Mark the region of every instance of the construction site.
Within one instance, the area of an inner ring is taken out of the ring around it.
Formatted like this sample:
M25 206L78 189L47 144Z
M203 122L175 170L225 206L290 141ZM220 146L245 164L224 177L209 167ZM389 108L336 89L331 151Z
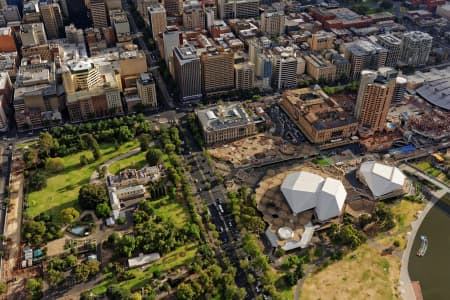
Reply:
M235 168L255 166L260 166L266 164L297 158L310 157L318 154L317 150L312 146L308 144L299 145L295 145L287 143L280 137L274 136L269 133L261 133L254 136L241 139L221 146L208 149L208 151L212 157L218 160L226 162L230 164Z

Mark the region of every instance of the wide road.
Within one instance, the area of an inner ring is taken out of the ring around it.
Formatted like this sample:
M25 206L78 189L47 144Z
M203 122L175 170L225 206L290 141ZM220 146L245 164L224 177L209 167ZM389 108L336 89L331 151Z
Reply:
M137 40L140 48L145 52L149 69L152 69L152 73L157 83L158 88L161 93L164 107L168 109L173 109L176 107L175 103L173 99L168 92L167 87L158 69L154 67L157 65L157 61L153 60L152 56L147 46L147 44L143 35L137 35ZM126 0L122 1L123 8L127 13L128 18L132 33L136 33L140 31L136 24L132 15L131 15L129 6Z

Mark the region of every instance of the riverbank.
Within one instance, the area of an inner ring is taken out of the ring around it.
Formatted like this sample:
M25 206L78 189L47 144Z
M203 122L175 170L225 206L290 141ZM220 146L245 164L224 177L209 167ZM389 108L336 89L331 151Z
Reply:
M419 229L423 221L429 212L432 208L445 194L449 192L448 187L438 181L427 175L410 166L404 164L400 166L401 171L406 171L432 183L441 188L440 190L430 192L433 197L430 199L425 208L419 216L417 220L411 223L412 230L408 235L406 248L402 256L400 273L399 288L403 299L408 300L412 299L416 299L416 297L409 273L409 262L411 254L411 251Z

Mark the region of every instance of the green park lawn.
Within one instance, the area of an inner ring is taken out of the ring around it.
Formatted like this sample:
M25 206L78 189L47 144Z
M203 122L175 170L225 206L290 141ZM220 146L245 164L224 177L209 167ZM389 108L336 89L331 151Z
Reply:
M38 143L35 141L31 141L22 143L16 145L15 149L17 150L21 150L25 148L26 147L31 147L36 145Z
M145 166L147 162L146 159L146 153L144 152L140 152L137 154L129 157L115 162L110 165L109 168L109 172L112 174L116 174L125 169L132 168L136 169L140 169Z
M177 227L183 226L188 220L189 213L186 207L177 202L165 202L170 201L167 196L152 202L152 204L155 209L155 215L160 217L163 219L172 221ZM161 205L164 200L164 205Z
M145 286L153 276L154 271L162 273L178 269L183 266L189 265L190 263L194 261L197 249L197 243L189 243L171 252L164 256L159 260L151 264L146 270L139 269L133 269L132 272L136 277L130 280L124 281L118 284L121 286L132 291L138 290ZM96 295L101 295L106 293L107 287L115 282L115 280L111 273L104 274L104 280L97 286L91 290Z
M43 212L47 212L54 217L55 223L62 223L60 217L60 211L68 207L74 207L80 209L77 200L78 192L82 185L89 183L90 178L97 167L108 160L138 147L139 143L136 141L130 141L120 146L118 150L111 144L104 144L100 145L102 154L102 158L83 167L80 166L80 156L85 155L88 159L92 159L92 153L89 151L83 151L64 157L64 161L65 167L63 171L49 175L46 188L39 191L29 193L26 197L28 205L27 213L30 217L34 217Z
M325 157L321 157L323 158L317 158L313 160L313 163L320 166L329 166L335 163L334 162L331 158Z
M424 172L433 177L435 177L440 180L444 182L444 183L448 183L450 180L447 176L438 169L433 166L430 162L426 161L420 161L412 164L414 166Z

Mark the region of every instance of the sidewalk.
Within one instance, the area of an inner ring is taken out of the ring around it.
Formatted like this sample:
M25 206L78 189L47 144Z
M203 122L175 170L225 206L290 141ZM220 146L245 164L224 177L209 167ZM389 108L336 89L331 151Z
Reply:
M428 213L436 202L447 193L449 193L450 189L445 185L439 181L417 170L406 164L403 164L398 167L403 171L406 171L411 173L432 183L441 188L441 190L435 191L429 191L434 196L428 203L423 211L420 215L417 220L411 223L412 229L409 235L407 235L407 245L402 257L401 262L400 278L399 285L399 289L401 293L403 299L407 300L416 299L416 297L408 270L409 260L410 255L412 248L418 229Z

